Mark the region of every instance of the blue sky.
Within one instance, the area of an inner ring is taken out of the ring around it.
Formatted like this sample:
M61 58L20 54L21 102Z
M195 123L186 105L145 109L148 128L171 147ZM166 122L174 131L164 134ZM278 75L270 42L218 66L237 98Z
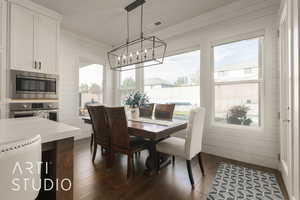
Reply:
M249 40L245 40L228 44L217 46L214 49L215 66L216 68L224 66L237 65L241 64L248 65L253 65L258 66L258 51L259 39L251 39Z

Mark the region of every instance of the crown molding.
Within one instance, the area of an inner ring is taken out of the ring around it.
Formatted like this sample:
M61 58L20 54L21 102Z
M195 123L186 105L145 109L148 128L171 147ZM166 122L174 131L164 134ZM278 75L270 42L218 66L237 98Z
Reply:
M39 13L55 19L56 20L61 21L62 19L62 15L52 10L45 7L39 5L28 0L5 0L9 3L13 3L24 7Z

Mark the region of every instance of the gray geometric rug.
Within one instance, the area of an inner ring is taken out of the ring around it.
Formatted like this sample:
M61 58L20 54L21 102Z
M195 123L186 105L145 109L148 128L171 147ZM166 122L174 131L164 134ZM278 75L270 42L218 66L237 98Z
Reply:
M213 189L209 192L207 200L282 200L284 199L279 185L276 178L274 174L268 172L264 172L259 170L248 168L232 164L225 163L221 163L218 167L216 176L213 183Z

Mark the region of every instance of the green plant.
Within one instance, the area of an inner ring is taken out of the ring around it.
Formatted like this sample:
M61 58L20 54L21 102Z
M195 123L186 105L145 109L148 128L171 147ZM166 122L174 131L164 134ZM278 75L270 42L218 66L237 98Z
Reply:
M149 98L146 94L139 91L133 91L131 92L130 92L128 96L124 98L124 104L129 106L130 108L134 108L139 107L143 105L144 105L149 102Z
M253 121L249 118L247 116L248 110L249 112L249 107L248 107L244 105L236 105L238 106L233 106L228 110L227 117L227 123L231 124L244 125L249 126Z

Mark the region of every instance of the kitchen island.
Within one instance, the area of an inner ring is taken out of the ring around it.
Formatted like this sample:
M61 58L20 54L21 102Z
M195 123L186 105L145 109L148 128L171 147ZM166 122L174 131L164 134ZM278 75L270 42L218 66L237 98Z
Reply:
M38 199L48 200L46 199L57 200L73 200L73 157L74 137L79 134L79 128L67 125L63 123L51 121L47 119L31 117L29 118L22 118L0 119L0 145L33 137L39 134L42 140L42 162L43 160L41 176L42 179L49 179L53 180L54 185L51 190L48 191L41 189ZM42 188L49 188L49 185L44 185L42 180ZM60 182L63 180L68 180L70 181ZM66 188L69 190L64 190L61 188ZM59 185L59 187L55 186Z

